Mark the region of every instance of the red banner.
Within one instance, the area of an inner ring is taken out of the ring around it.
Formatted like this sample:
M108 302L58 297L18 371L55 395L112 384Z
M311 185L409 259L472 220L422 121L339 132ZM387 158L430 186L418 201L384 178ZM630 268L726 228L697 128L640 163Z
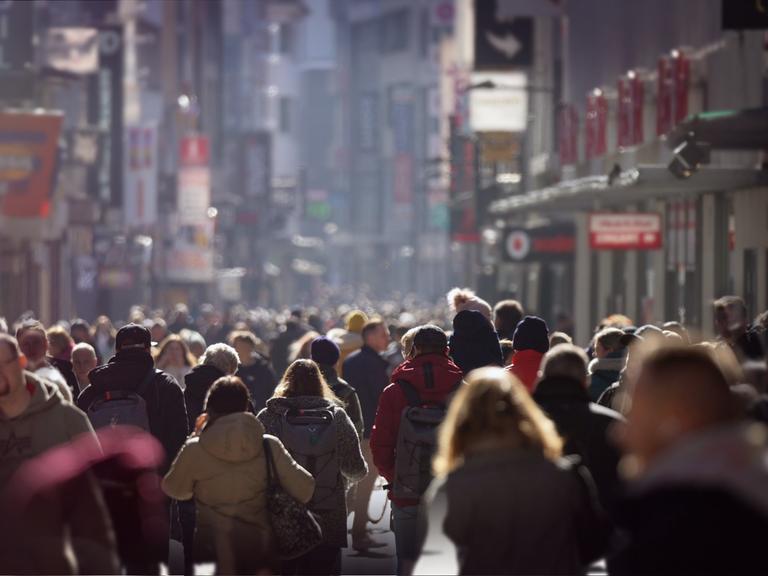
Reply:
M653 250L662 248L662 230L660 213L594 213L589 216L590 247L595 250Z
M589 94L587 99L586 132L586 153L587 159L592 159L604 155L606 152L607 109L608 107L606 99L601 90L595 90Z
M676 51L673 56L674 68L674 100L675 104L674 115L674 123L677 124L683 121L688 116L688 96L690 81L690 60L685 54Z
M632 125L632 143L638 145L644 143L644 107L645 101L644 86L643 82L639 76L635 75L631 80L632 110L632 116L633 120Z
M620 77L618 81L618 119L617 123L618 143L619 147L627 147L643 143L643 120L644 92L642 80L633 72Z
M185 136L181 139L180 144L179 153L180 165L184 167L199 166L208 166L209 162L209 141L206 136L196 135Z
M657 97L656 108L656 133L658 137L666 135L670 130L672 126L672 96L673 74L671 62L668 57L664 56L658 62Z
M50 215L51 203L57 159L58 143L63 117L59 114L38 114L2 112L0 116L0 197L3 215L12 218L36 218L45 219Z

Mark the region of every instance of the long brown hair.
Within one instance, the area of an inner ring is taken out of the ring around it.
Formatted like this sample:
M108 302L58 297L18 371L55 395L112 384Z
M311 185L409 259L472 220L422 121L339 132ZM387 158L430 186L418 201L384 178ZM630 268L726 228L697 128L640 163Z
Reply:
M340 402L327 383L321 372L319 367L314 361L307 359L300 359L293 362L287 369L281 381L276 388L273 397L281 397L288 398L302 396L313 396L325 398L334 402Z
M459 390L452 401L445 419L440 428L438 450L433 465L436 476L445 476L463 463L466 453L474 446L488 440L499 441L513 448L532 449L551 459L561 457L563 443L553 424L536 405L522 384L509 372L500 368L488 367L476 370L470 373L465 384Z
M182 354L185 366L194 367L197 363L194 357L191 353L185 341L178 334L171 334L164 339L159 345L155 357L156 364L161 364L161 361L164 355L172 343L178 343L182 348L183 352Z

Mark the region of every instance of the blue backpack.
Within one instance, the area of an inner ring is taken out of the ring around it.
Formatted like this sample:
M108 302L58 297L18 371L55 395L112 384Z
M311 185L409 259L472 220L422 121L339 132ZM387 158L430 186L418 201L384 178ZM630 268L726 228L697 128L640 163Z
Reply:
M105 391L90 405L87 411L87 415L94 429L110 426L129 426L138 428L150 434L149 412L143 394L159 372L152 368L145 377L142 382L136 390Z

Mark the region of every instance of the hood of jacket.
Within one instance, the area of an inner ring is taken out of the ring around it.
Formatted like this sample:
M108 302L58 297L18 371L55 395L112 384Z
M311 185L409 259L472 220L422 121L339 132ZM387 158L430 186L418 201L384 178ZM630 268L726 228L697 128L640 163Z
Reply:
M574 379L558 377L545 378L538 382L534 395L535 401L550 402L568 402L589 404L590 400L586 389L581 383Z
M589 364L588 370L590 375L596 372L611 372L615 373L617 377L624 367L625 363L625 357L622 355L617 356L609 355L603 358L594 358Z
M92 387L102 390L133 390L139 386L150 370L154 369L154 360L148 351L137 349L127 349L116 353L105 365L96 368L89 373L89 377Z
M416 388L423 400L438 400L443 398L454 390L463 378L463 372L450 358L442 354L425 354L403 362L392 374L391 381L395 383L403 379Z
M199 445L207 452L218 459L228 462L244 462L258 457L263 452L262 441L264 433L264 427L252 413L240 412L227 415L218 419L212 424L204 429L199 439Z
M223 372L214 366L210 365L198 365L193 367L190 373L185 376L185 384L187 389L192 393L204 395L214 382L219 378L225 376Z
M703 432L692 434L665 452L638 478L630 486L630 495L640 495L658 488L673 486L690 486L706 488L718 488L741 498L768 515L768 461L768 431L764 425L756 423L739 423L724 426Z
M449 341L450 355L454 362L465 374L474 369L486 366L503 366L503 359L497 334L490 321L477 311L465 310L456 315L453 321L453 332Z
M30 394L30 402L25 411L13 418L9 419L0 414L0 421L9 422L19 421L26 418L31 417L44 412L56 406L61 405L64 401L56 385L42 378L31 372L25 371L24 373L27 390Z
M320 409L324 408L332 410L336 407L336 404L325 398L317 396L298 396L296 397L274 397L268 400L266 405L266 409L276 414L282 415L293 409Z

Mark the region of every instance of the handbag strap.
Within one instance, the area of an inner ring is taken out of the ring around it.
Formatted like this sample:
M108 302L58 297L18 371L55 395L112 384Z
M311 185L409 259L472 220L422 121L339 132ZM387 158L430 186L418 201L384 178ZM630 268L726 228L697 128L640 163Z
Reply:
M266 463L267 479L267 486L271 488L274 484L274 479L276 475L276 472L274 468L274 463L270 446L268 440L265 438L262 439Z

